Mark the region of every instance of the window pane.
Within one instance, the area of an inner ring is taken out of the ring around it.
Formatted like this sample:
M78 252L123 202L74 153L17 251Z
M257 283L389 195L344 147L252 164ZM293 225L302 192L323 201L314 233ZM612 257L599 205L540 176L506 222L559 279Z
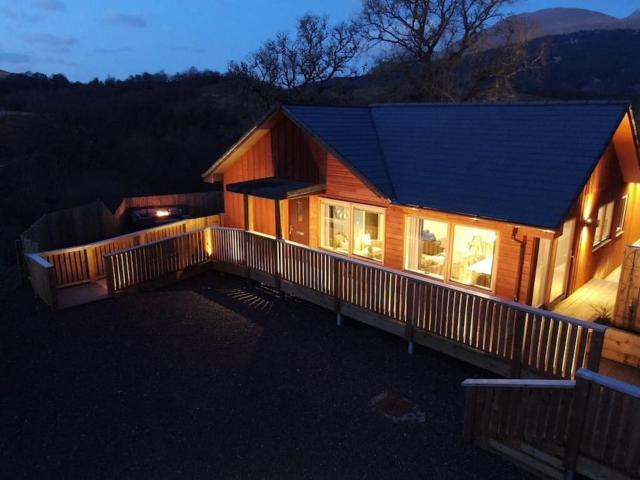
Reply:
M412 217L408 217L406 231L405 268L439 278L444 278L444 273L448 242L448 223Z
M628 195L621 197L618 207L618 210L616 224L616 234L621 234L624 230L625 221L628 199Z
M491 288L495 247L497 235L495 231L488 230L471 227L456 225L454 236L453 246L451 278L459 282L484 288Z
M354 240L353 249L353 254L382 262L383 247L383 215L375 212L354 208L353 213L353 236Z
M340 205L322 204L323 219L322 220L322 247L328 249L343 253L349 253L349 241L350 237L349 230L349 208Z
M595 246L609 239L611 235L611 231L613 219L614 202L610 202L599 207L598 212L596 229L595 229L593 245Z

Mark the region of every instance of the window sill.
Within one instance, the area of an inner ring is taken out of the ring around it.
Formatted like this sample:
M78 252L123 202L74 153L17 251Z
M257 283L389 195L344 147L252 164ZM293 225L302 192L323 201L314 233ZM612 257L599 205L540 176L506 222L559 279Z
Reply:
M618 238L624 234L624 230L620 230L622 231L618 231L615 233L615 237Z
M610 243L611 243L612 239L611 238L607 238L609 239L604 240L593 246L592 251L593 252L594 252L602 248Z

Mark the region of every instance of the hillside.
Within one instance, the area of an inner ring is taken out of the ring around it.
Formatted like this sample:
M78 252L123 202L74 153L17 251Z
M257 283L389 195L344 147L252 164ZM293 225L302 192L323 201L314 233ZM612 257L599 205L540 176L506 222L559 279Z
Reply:
M518 40L530 40L547 36L568 34L583 31L606 30L640 29L640 8L626 18L617 18L598 12L585 9L573 8L550 8L511 16L502 21L515 27Z

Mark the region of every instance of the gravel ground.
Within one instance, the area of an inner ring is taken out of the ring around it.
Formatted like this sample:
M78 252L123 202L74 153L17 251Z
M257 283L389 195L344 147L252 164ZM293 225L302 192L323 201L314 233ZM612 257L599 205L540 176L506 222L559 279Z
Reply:
M506 460L462 442L463 393L459 382L468 377L491 377L486 372L422 348L410 357L402 340L347 319L341 329L330 312L293 299L281 299L238 278L210 273L159 291L128 295L51 314L25 287L0 300L0 360L3 368L0 429L0 478L267 478L271 479L474 478L516 479L527 476ZM369 403L384 393L411 401L419 421L394 422Z

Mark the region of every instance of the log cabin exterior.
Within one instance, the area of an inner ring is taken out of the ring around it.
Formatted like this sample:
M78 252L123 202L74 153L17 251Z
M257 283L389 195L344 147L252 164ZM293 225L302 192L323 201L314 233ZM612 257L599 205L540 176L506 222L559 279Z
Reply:
M435 104L374 105L365 107L281 106L270 112L202 175L206 182L224 182L224 225L254 231L416 274L528 304L550 307L592 278L603 278L621 263L624 245L640 239L640 159L636 132L630 105L623 102L571 102L567 103Z

